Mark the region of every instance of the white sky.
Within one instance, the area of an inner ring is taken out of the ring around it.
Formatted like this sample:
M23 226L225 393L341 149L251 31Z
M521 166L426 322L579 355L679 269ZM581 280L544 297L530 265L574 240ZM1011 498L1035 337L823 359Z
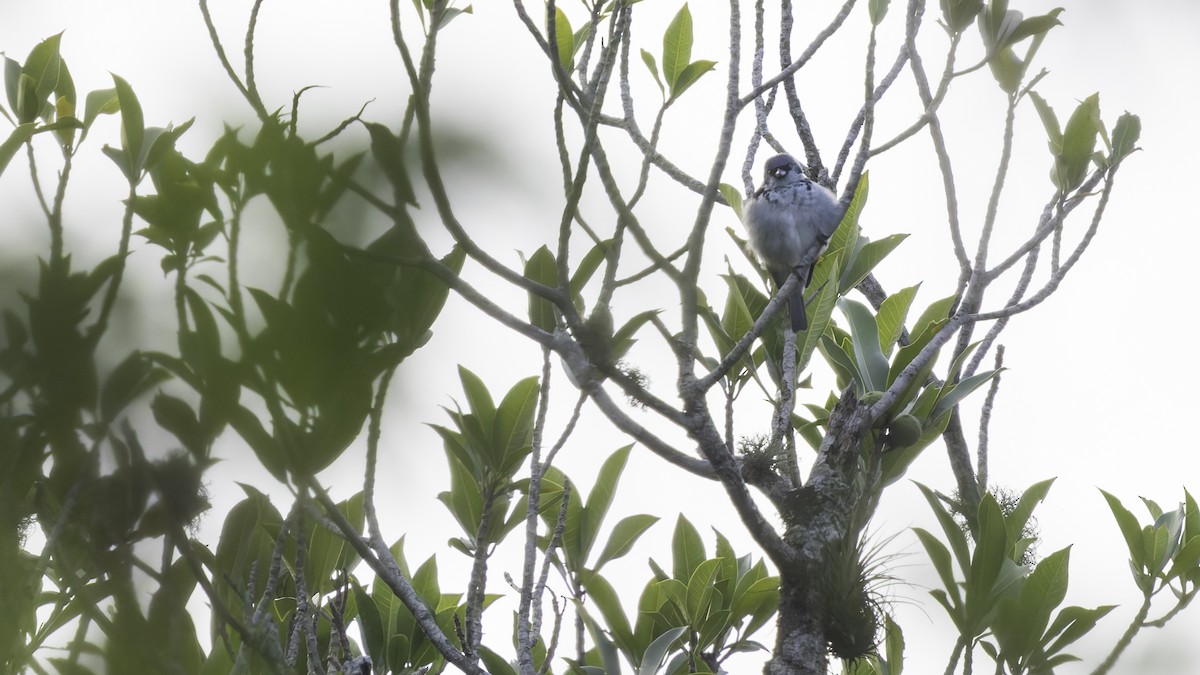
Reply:
M1070 605L1121 604L1076 651L1091 668L1119 635L1138 603L1119 534L1096 487L1113 492L1141 517L1138 495L1174 505L1185 486L1200 493L1200 462L1190 420L1197 368L1190 339L1195 327L1186 299L1197 245L1196 210L1179 202L1190 193L1188 164L1200 149L1192 129L1198 97L1195 64L1200 63L1200 5L1184 0L1062 0L1064 26L1052 30L1036 61L1052 71L1038 88L1064 123L1077 101L1098 90L1108 126L1126 109L1142 116L1142 149L1123 166L1102 230L1057 295L1013 323L1003 336L1007 368L991 427L992 480L1015 490L1054 475L1059 479L1039 511L1043 555L1073 543ZM468 231L508 263L552 238L562 206L549 123L553 100L546 69L508 2L480 2L443 34L434 93L438 125L494 146L460 164L449 185ZM59 0L20 4L6 0L0 6L0 50L21 61L38 40L64 29L63 51L81 93L110 86L109 70L126 78L140 95L148 126L198 118L181 145L192 156L203 155L223 125L248 122L249 112L220 70L195 3ZM439 407L462 395L454 372L459 362L483 376L497 394L540 367L536 349L490 324L462 301L451 301L435 329L435 340L399 370L380 473L389 537L407 534L412 563L438 552L444 589L464 585L465 558L444 547L455 526L434 497L446 484L441 444L424 423L445 423ZM310 83L327 87L307 93L301 125L317 134L373 99L366 117L390 123L408 91L390 36L385 2L265 3L260 19L258 77L268 108L290 104L291 92ZM917 308L952 292L954 277L940 186L925 134L870 163L872 190L863 223L868 237L907 231L912 236L877 272L890 291L922 281ZM648 575L646 556L665 562L676 513L724 532L740 552L754 549L716 485L688 478L643 450L634 452L609 520L644 511L663 518L631 555L607 568L612 579L636 579L623 590L631 605ZM941 672L953 643L948 623L924 591L937 581L908 526L936 527L914 486L901 482L888 495L872 527L907 553L899 571L913 586L894 590L909 649L908 672ZM952 149L969 246L975 239L996 162L1003 101L986 68L954 89L942 113ZM677 164L702 177L714 152L724 79L727 4L692 2L698 40L692 56L720 62L668 115L663 147ZM846 32L801 73L800 90L827 162L835 155L858 101L866 18L861 2ZM118 141L116 121L101 121L76 170L67 216L69 242L79 259L95 261L115 246L123 182L97 146ZM1021 113L1013 169L997 227L997 247L1027 231L1046 197L1049 160L1039 121L1027 104ZM1193 610L1163 630L1146 629L1114 673L1184 672L1200 663L1200 614ZM46 244L20 156L0 180L0 200L8 217L2 250L38 250ZM124 329L170 347L170 317L148 309L169 296L153 250L140 242L132 259L143 307ZM626 442L591 412L563 456L563 468L585 487L601 459ZM235 441L226 445L211 485L217 506L201 528L201 538L215 545L224 511L241 496L226 480L271 481L237 456L248 452ZM665 237L690 225L694 199L656 175L641 215L650 230ZM679 5L659 0L639 4L634 27L635 46L659 53L662 32ZM213 9L236 63L249 2L213 0ZM946 491L954 486L941 447L935 444L912 469L910 477ZM726 226L739 227L729 210L716 212L706 288L717 303ZM916 117L907 92L880 108L876 140L888 138ZM361 461L353 450L324 477L340 496L360 489ZM636 57L632 65L642 127L649 129L657 93ZM807 35L826 23L836 3L798 3L797 33ZM618 317L661 303L670 316L674 306L666 290L617 298ZM904 2L896 0L881 35L880 69L893 60ZM267 231L247 243L264 256L248 273L269 281L278 240ZM942 39L931 0L925 25L926 68L937 73ZM766 430L767 420L747 392L739 433ZM501 604L491 611L490 632L503 645L512 607ZM560 377L554 420L564 421L574 396ZM525 297L492 283L485 289L520 312ZM491 568L517 572L515 538ZM773 129L782 142L801 154L786 119L776 117ZM1011 3L1029 15L1044 13L1056 4L1033 0ZM674 377L650 363L644 366L664 392ZM620 158L633 157L618 134L606 138ZM740 185L737 144L725 181ZM734 673L758 671L757 659L729 666ZM584 16L580 5L563 3L576 27ZM591 200L584 207L607 224L602 202ZM42 151L43 178L53 176L52 154ZM7 286L14 254L0 258ZM1087 227L1077 215L1067 237ZM506 591L497 573L491 590ZM0 287L7 304L15 289ZM1063 674L1091 671L1067 665Z

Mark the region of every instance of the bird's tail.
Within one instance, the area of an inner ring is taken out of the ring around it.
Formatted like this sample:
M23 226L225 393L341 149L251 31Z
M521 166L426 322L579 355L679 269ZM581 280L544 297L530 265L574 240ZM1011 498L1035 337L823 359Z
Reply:
M803 284L799 284L791 294L788 302L791 319L791 325L793 332L807 331L808 325L804 300L804 295L805 289Z

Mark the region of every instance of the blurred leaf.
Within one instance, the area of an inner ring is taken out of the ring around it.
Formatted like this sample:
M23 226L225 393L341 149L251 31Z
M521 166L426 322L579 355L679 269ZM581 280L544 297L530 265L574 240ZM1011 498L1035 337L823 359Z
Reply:
M574 32L566 15L560 7L556 6L555 23L555 38L559 63L564 72L569 75L573 67L575 49L574 38Z
M142 110L137 98L129 84L122 77L112 74L118 99L122 119L121 140L125 158L128 163L126 176L131 181L136 181L143 168L139 161L142 155L145 132Z
M941 0L940 3L944 19L952 33L959 33L970 25L982 10L984 5L984 0Z
M32 137L36 125L31 122L20 125L13 129L9 136L0 146L0 174L2 174L12 158L22 145Z
M1081 102L1064 128L1062 153L1058 164L1056 186L1064 193L1073 190L1081 184L1086 176L1095 149L1098 132L1101 128L1099 102L1098 94L1094 94Z
M870 20L873 25L878 26L885 17L889 7L890 0L870 0L868 4L868 13Z
M1119 162L1133 152L1138 149L1136 144L1140 136L1141 128L1140 118L1136 115L1126 112L1119 117L1112 133L1113 145L1109 164ZM4 166L0 161L0 172Z
M537 249L525 264L524 277L551 288L558 288L557 265L553 255L545 245ZM553 332L557 324L557 310L551 301L535 294L529 293L529 314L530 322L535 326L547 332Z

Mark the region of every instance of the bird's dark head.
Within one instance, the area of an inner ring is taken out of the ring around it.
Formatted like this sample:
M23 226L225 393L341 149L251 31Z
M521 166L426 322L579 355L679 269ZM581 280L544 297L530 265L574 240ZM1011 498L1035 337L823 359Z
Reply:
M779 154L767 160L764 166L764 185L775 185L795 182L804 178L804 173L798 162L790 154Z

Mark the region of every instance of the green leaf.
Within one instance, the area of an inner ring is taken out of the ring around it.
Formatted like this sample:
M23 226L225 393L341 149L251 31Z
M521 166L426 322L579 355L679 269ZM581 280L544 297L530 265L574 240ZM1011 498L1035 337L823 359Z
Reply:
M852 262L843 274L840 285L840 289L844 294L854 288L888 255L907 238L908 234L894 234L879 240L864 243Z
M704 546L697 529L681 514L678 518L672 540L673 567L671 576L678 580L688 580L696 569L706 558Z
M101 417L108 422L114 421L118 413L138 397L170 377L167 372L154 366L142 353L134 351L118 365L107 378L101 392L100 401Z
M1014 540L1020 537L1035 507L1044 500L1055 479L1051 478L1032 485L1022 493L1017 505L1007 517L1009 534Z
M1090 631L1098 621L1114 609L1116 605L1110 605L1090 609L1074 606L1066 607L1059 612L1050 627L1045 633L1044 642L1054 641L1045 647L1046 655L1052 656Z
M936 420L944 413L948 412L964 398L997 375L1001 370L989 370L972 376L956 383L948 389L944 390L930 414L929 419Z
M581 557L585 560L589 555L615 494L616 489L633 445L627 445L614 452L604 463L599 471L595 482L584 507L581 537Z
M19 123L33 122L42 115L48 98L59 86L59 80L64 67L60 54L61 32L43 40L32 49L21 70L17 85L17 96L13 107Z
M847 249L848 245L856 241L859 236L858 219L869 195L869 172L864 172L856 188L855 193L837 229L831 237L828 246L826 255L828 256ZM843 255L843 267L848 263Z
M674 100L680 96L706 73L715 69L716 62L709 60L698 60L687 65L680 73L678 77L672 85L671 94L671 99Z
M698 627L707 616L712 597L715 577L722 563L722 558L713 558L700 563L687 581L687 588L685 610L685 616L691 626Z
M876 317L880 346L884 355L889 356L904 330L906 318L919 285L902 289L892 294L883 301Z
M1058 157L1062 149L1062 132L1056 114L1046 101L1034 91L1030 91L1029 96L1041 120L1046 131L1050 149L1053 156Z
M1136 144L1140 136L1141 128L1140 118L1136 115L1125 112L1118 119L1112 133L1112 150L1110 156L1110 165L1120 161L1130 154L1138 149ZM2 164L0 164L0 170L2 170Z
M1068 192L1079 186L1086 176L1095 149L1098 133L1101 128L1099 102L1098 94L1094 94L1081 102L1067 123L1064 130L1062 152L1058 166L1056 186L1063 192Z
M942 582L943 587L953 598L953 605L957 607L961 604L957 582L954 574L949 551L933 534L921 528L913 528L914 532L924 547Z
M990 68L995 78L1003 91L1009 94L1016 92L1020 85L1025 71L1025 64L1016 54L1010 46L1004 46L998 50L988 62Z
M681 637L687 630L687 626L680 626L666 631L655 639L641 656L640 665L636 675L657 675L673 643Z
M850 324L855 361L858 369L860 381L866 391L881 391L885 389L889 365L881 349L876 321L869 308L859 302L843 298L839 303Z
M652 75L660 91L665 94L666 90L659 75L657 64L653 55L645 49L641 49L641 53L642 59L648 69Z
M187 403L176 397L160 392L155 398L151 406L154 417L159 426L175 435L187 450L194 456L202 459L206 454L206 439L195 412Z
M568 285L573 299L577 299L602 262L606 259L611 243L611 239L595 244L592 248L580 261L571 277Z
M15 154L26 141L32 137L36 125L31 122L21 124L12 130L9 136L0 146L0 175L2 175L7 166Z
M599 563L594 571L585 576L584 584L589 599L600 612L606 626L613 634L616 643L623 650L627 650L633 647L633 633L628 620L622 608L620 600L615 590L607 580L598 573L600 565Z
M940 4L945 22L952 33L959 33L970 25L982 10L984 5L984 0L941 0Z
M871 23L876 26L880 24L886 15L889 7L890 0L870 0L868 4L868 12Z
M962 529L946 509L936 493L925 485L916 483L935 514L946 538L949 542L959 567L964 573L970 569L971 559L965 535Z
M555 38L560 67L569 75L573 65L575 49L574 40L574 32L566 15L560 7L556 6L555 25Z
M122 130L121 134L122 146L131 173L126 175L132 182L141 173L142 167L140 161L142 155L145 131L142 109L130 85L122 77L112 74L118 99L122 120Z
M526 262L523 273L526 278L551 288L557 288L559 284L557 277L557 264L553 255L547 246L542 245ZM552 332L557 324L557 310L551 301L531 292L529 296L529 317L532 324L542 330Z
M899 624L895 623L890 614L884 614L884 620L885 644L884 655L887 668L886 675L902 675L903 669L903 656L905 645L902 629Z
M1116 497L1101 489L1102 494L1107 502L1126 542L1135 573L1139 573L1144 568L1145 558L1142 540L1141 528L1133 514L1126 509Z
M496 450L500 451L501 462L497 467L501 474L503 482L508 482L517 469L520 461L530 452L533 427L533 420L538 398L539 380L535 375L519 381L511 388L496 410L491 437Z
M643 326L660 313L660 310L647 310L636 315L614 332L611 343L610 356L614 361L622 358L637 340L632 337Z
M1014 44L1032 36L1043 37L1050 29L1063 23L1056 18L1064 9L1057 8L1046 14L1032 17L1022 20L1008 37L1009 44Z
M727 183L721 183L718 187L719 192L737 216L739 220L743 220L743 197L740 191L733 186Z
M675 16L664 33L662 63L664 79L673 97L677 95L678 82L681 74L691 62L691 51L693 40L692 17L686 2Z

